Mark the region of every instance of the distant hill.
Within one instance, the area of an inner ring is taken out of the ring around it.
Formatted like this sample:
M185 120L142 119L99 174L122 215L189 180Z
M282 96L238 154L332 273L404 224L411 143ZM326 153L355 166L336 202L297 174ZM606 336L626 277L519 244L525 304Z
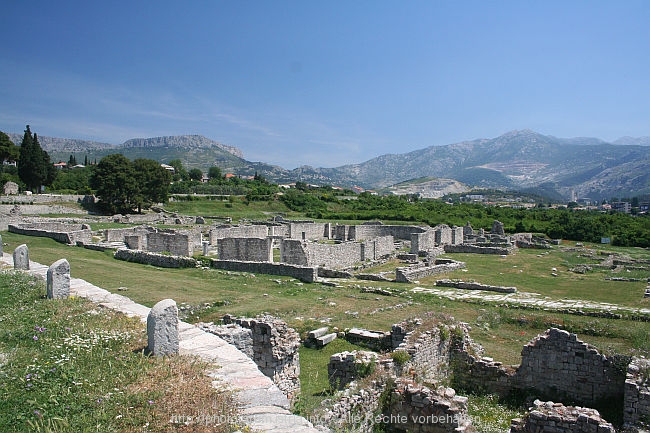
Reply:
M330 168L301 167L291 170L261 162L246 161L240 149L219 143L199 135L188 135L128 140L121 145L39 136L39 140L54 161L67 161L72 153L78 161L83 161L86 155L91 162L111 153L121 153L131 159L142 157L165 163L179 158L187 168L199 168L204 171L215 164L224 171L242 175L260 174L277 183L301 181L320 185L360 186L367 189L379 189L421 178L452 179L469 187L526 190L530 191L541 190L547 195L569 198L574 191L581 198L597 199L630 196L650 193L650 137L633 138L623 137L612 144L596 138L582 137L566 139L543 135L530 130L512 131L492 139L479 139L441 146L432 146L407 153L382 155L362 163ZM15 143L20 143L23 134L9 134Z

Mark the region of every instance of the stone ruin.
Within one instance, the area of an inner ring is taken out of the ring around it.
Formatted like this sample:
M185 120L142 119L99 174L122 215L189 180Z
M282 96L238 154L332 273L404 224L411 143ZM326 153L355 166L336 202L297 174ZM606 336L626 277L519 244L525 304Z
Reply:
M280 319L270 316L259 316L255 318L237 318L226 314L222 320L222 324L206 323L196 324L202 329L218 336L237 347L254 361L262 373L273 380L280 390L292 401L300 392L300 383L299 379L300 369L298 348L301 346L300 337L297 332Z
M438 396L419 399L417 405L407 398L405 388L397 386L390 392L402 398L400 406L379 407L378 396L386 392L387 377L397 377L397 383L410 383L412 388L422 387L422 383L440 383L451 374L453 387L506 396L520 392L560 401L579 402L584 405L601 404L608 401L622 401L626 426L642 426L650 417L650 360L620 356L607 357L566 331L552 328L529 342L522 350L522 359L519 366L506 366L483 355L483 349L469 338L466 325L447 320L439 321L432 327L429 322L417 319L393 325L390 333L368 333L367 338L382 341L384 349L391 347L386 355L374 355L364 352L345 352L331 356L328 368L332 387L346 387L340 399L324 412L331 425L341 427L345 422L345 414L366 407L383 410L383 418L400 413L410 414L430 413L436 411L427 406L441 399L441 395L456 395L448 391L438 391ZM513 421L512 432L556 431L560 432L579 431L613 431L611 425L601 418L596 410L553 403L543 403L525 419ZM397 424L390 426L397 430L418 431L451 431L459 426L418 427ZM361 380L372 371L373 380L369 383ZM372 425L366 421L364 431L372 431ZM355 332L353 341L358 342L360 332ZM461 403L458 414L464 414ZM409 355L395 356L400 351ZM453 407L448 401L444 407Z
M560 403L555 403L551 401L543 402L536 400L524 419L514 419L511 423L510 433L532 433L543 432L566 433L616 433L612 424L603 419L598 411L594 409L570 406L565 406Z

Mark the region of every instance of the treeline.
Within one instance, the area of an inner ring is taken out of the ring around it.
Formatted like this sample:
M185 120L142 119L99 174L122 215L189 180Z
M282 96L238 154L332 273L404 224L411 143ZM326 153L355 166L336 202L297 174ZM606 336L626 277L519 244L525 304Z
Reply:
M365 193L360 194L355 200L340 200L332 189L326 188L308 192L291 190L281 198L289 208L295 211L303 212L310 218L333 220L365 220L400 221L433 226L440 224L462 226L469 222L474 229L483 228L489 231L495 219L503 222L507 233L530 232L544 234L551 238L559 238L579 241L600 243L602 237L609 237L614 245L627 246L650 247L650 219L647 215L633 216L617 212L607 212L538 207L530 209L516 209L508 207L485 206L481 204L461 203L450 204L439 200L413 200L406 196L376 196Z

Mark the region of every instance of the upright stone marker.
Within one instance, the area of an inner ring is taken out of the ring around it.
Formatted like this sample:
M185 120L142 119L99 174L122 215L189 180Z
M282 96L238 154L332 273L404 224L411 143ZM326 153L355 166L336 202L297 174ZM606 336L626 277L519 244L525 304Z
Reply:
M29 270L29 257L28 248L26 244L22 244L15 249L13 253L14 269L17 270Z
M207 241L202 241L202 255L204 256L208 256L209 252L209 242Z
M2 241L2 237L0 234L0 257L4 256L3 255L3 248Z
M60 259L50 266L47 272L47 299L63 299L68 298L70 291L70 267L69 262L65 259Z
M178 354L179 350L178 310L175 301L171 299L166 299L157 303L151 310L148 316L147 321L148 348L151 353L156 356L165 356Z

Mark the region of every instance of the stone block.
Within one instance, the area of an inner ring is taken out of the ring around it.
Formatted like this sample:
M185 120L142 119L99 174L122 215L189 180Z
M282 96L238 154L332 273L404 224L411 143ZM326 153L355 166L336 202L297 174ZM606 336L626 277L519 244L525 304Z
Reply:
M70 263L65 259L60 259L52 264L48 269L46 278L47 296L48 299L63 299L68 298L70 291Z
M148 349L154 356L165 356L178 354L179 348L179 329L178 310L175 301L171 299L166 299L157 303L151 310L147 318Z
M320 337L319 336L316 340L318 348L319 347L324 347L338 337L336 333L330 333Z
M326 334L329 330L329 327L322 327L315 330L310 331L308 334L308 338L311 339L315 339L321 337Z
M15 249L13 253L14 269L17 270L30 270L29 261L29 253L28 248L26 244L22 244Z

